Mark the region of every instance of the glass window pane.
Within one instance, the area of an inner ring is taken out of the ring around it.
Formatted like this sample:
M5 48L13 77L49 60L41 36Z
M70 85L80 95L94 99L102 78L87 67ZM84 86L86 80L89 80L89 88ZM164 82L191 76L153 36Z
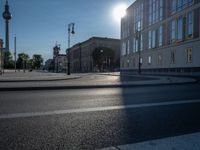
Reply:
M188 36L192 36L193 34L193 12L189 12L187 16L187 23L188 27L187 25L187 30Z
M177 31L177 39L179 40L183 40L183 17L182 16L178 18L178 22L177 27L178 28Z
M159 46L162 46L163 44L163 26L160 26L159 31Z

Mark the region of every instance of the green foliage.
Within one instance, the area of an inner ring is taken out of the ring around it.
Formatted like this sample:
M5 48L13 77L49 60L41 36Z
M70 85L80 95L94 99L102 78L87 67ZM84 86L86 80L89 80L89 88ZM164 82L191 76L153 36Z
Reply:
M37 69L41 68L41 66L43 62L43 60L42 56L38 54L34 54L32 60L33 58L33 64L32 62L33 66L33 69Z
M23 69L23 65L26 69L26 65L29 59L29 55L24 53L20 53L18 54L17 65L18 70L19 69Z
M29 69L33 69L33 59L29 59L27 62L27 65Z
M4 68L9 69L13 69L14 67L14 63L12 59L12 55L11 52L7 51L5 52L4 53Z

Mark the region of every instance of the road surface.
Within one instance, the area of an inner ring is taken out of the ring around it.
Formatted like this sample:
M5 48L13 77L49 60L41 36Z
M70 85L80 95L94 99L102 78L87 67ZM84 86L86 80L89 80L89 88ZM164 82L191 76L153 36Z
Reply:
M0 149L7 150L30 150L35 149L39 150L72 149L97 149L114 146L168 137L190 133L200 132L200 84L183 85L155 86L145 87L119 88L76 89L70 90L19 91L0 92Z

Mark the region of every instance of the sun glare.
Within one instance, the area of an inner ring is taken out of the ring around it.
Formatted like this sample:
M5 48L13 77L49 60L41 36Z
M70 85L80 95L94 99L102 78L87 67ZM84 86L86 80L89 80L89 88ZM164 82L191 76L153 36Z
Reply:
M118 4L118 5L114 7L113 12L113 16L115 20L115 21L120 22L121 18L125 16L126 14L127 5L125 4Z

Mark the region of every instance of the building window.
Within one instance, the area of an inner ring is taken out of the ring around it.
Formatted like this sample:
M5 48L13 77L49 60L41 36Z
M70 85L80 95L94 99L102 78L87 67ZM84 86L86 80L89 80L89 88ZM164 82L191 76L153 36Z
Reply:
M156 48L156 30L151 30L153 31L149 31L148 36L148 40L149 44L147 45L149 45L149 49L154 48Z
M140 51L144 50L143 49L143 35L141 33L140 38Z
M188 0L188 4L191 5L193 4L193 0Z
M143 28L143 3L141 4L137 7L135 7L134 12L134 33L138 32L136 31L141 31Z
M122 51L121 52L122 56L126 55L126 42L123 42L122 45Z
M171 40L170 38L170 43L174 43L176 38L176 22L177 21L173 20L171 22L171 38L170 36Z
M134 54L136 52L138 52L139 46L139 41L135 36L133 39L133 50Z
M180 16L177 21L177 39L178 41L182 41L183 39L183 28L184 30L183 25L183 16Z
M159 15L160 15L159 18L160 16L160 21L163 20L163 0L160 0L160 7L159 12L160 10Z
M187 37L189 37L189 38L193 36L193 12L189 12L187 15Z
M183 0L177 0L177 9L178 11L182 10L183 4Z
M187 63L192 63L192 48L188 48L190 49L187 49Z
M152 33L152 48L155 48L156 46L156 30L153 30Z
M172 0L171 5L172 3L171 10L172 14L176 12L176 0Z
M160 26L159 29L159 41L158 39L159 44L157 45L162 46L163 44L163 26Z
M175 64L175 51L171 51L171 64Z
M171 12L173 15L176 11L180 11L189 6L193 4L193 0L171 0Z
M157 22L158 22L158 21L163 19L163 0L149 0L149 25L151 25Z
M122 30L121 33L121 38L124 39L128 37L130 33L130 20L127 16L122 19L121 30Z
M148 48L151 49L152 47L152 41L151 43L152 39L152 35L150 30L148 33Z
M133 53L137 52L136 51L136 49L135 44L136 46L136 40L134 36L133 41Z
M128 39L127 41L127 55L131 54L130 53L130 43Z
M143 60L140 56L140 64L142 65L143 64Z
M140 34L139 39L135 37L133 39L133 52L138 52L140 48L140 51L144 50L143 49L143 36L144 35Z
M130 17L130 13L127 13L127 37L131 36L130 35L130 22L131 18Z
M152 57L150 55L148 58L148 63L150 66L152 59Z

